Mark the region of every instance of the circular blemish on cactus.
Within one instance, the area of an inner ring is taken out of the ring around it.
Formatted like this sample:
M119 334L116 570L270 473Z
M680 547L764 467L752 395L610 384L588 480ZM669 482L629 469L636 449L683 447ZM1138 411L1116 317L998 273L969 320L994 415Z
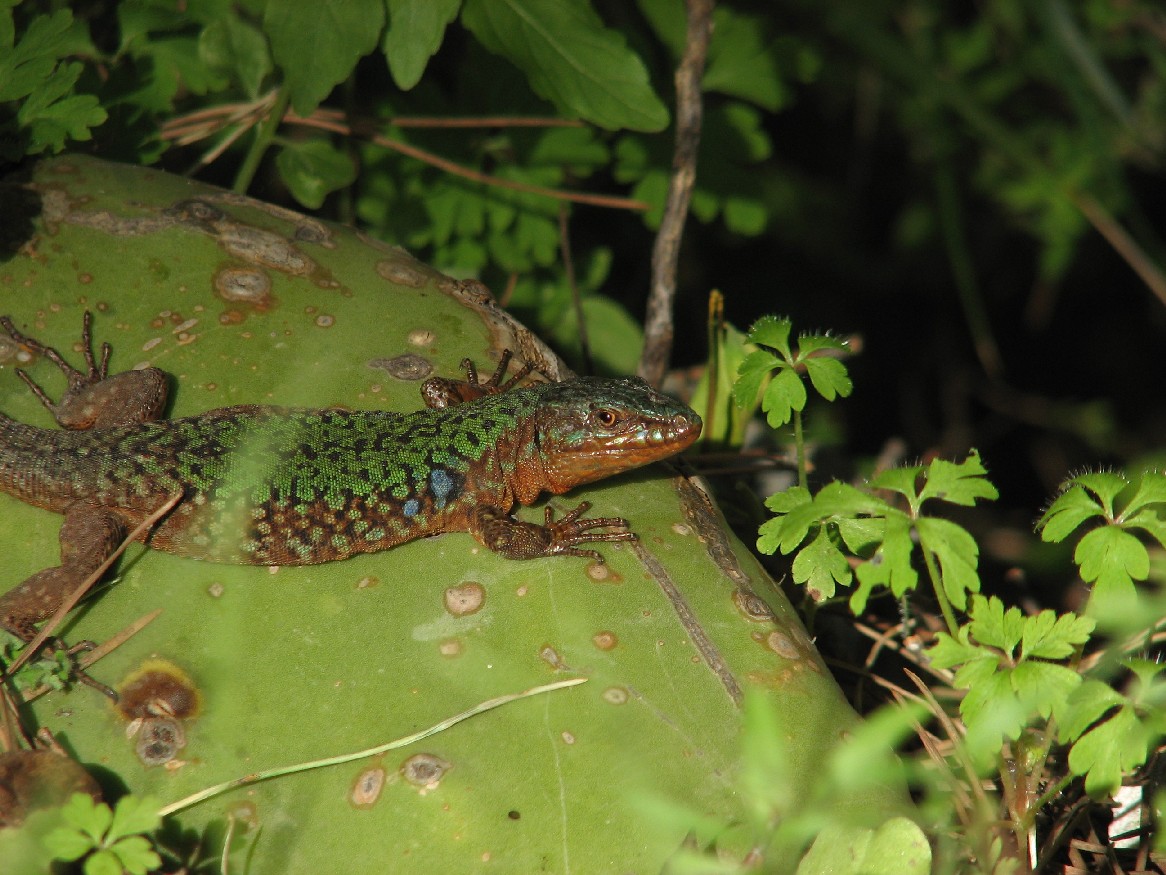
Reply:
M135 753L140 761L147 766L156 766L165 765L174 760L178 753L186 744L185 735L181 725L177 720L169 717L150 717L142 720L136 739Z
M436 334L432 330L423 328L412 330L407 336L407 342L411 345L421 347L429 347L436 341Z
M773 621L776 617L766 602L754 593L736 589L732 596L733 602L738 609L747 619L759 622Z
M447 588L444 593L444 604L448 613L457 617L470 615L479 611L484 605L486 597L485 589L480 583L469 581L454 587Z
M782 657L789 659L797 659L801 656L800 652L788 636L779 631L772 631L765 639L766 646Z
M618 638L615 633L605 630L597 633L592 637L593 644L599 649L603 651L609 651L614 649L618 644Z
M585 568L585 573L592 582L601 583L614 584L623 583L623 577L616 572L608 565L604 562L600 561L595 561L587 564Z
M387 773L383 767L377 766L363 771L357 776L350 794L350 801L355 808L362 809L369 809L376 803L384 787Z
M629 697L627 690L621 687L610 687L602 692L602 698L608 703L614 705L623 705L628 701Z
M368 362L368 367L375 369L383 370L396 379L404 381L418 381L429 377L433 372L433 366L426 358L413 354L404 354L391 358L377 358Z
M440 783L446 772L452 767L450 763L435 755L426 753L421 753L411 756L400 764L399 771L403 779L414 786L426 790L435 789Z
M223 300L233 303L245 303L260 311L266 310L272 303L271 291L272 287L271 279L267 272L258 268L233 266L221 268L214 273L213 283L216 294Z
M384 259L376 263L377 273L383 278L391 282L413 288L419 288L426 284L426 277L420 270L405 262L395 259Z
M119 698L117 708L128 719L159 717L170 717L178 719L188 719L198 715L201 703L199 693L193 682L181 669L166 660L156 659L144 662L140 668L128 675L117 688Z

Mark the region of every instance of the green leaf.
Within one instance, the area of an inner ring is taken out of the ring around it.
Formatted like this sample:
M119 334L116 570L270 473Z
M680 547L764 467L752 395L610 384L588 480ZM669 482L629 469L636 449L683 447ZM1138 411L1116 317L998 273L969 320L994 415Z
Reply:
M771 428L778 428L789 422L794 410L800 411L804 409L807 399L807 394L804 384L798 374L789 368L782 368L773 377L765 388L762 398L762 408L766 411L767 421Z
M1082 579L1088 583L1097 580L1104 574L1123 576L1136 580L1145 580L1149 571L1149 557L1147 549L1135 536L1115 525L1108 525L1090 531L1079 542L1074 553L1074 560L1079 566Z
M1010 674L1011 683L1020 701L1024 703L1027 709L1036 711L1042 718L1047 720L1054 709L1059 706L1082 682L1082 676L1075 671L1062 665L1036 660L1026 660L1014 668Z
M935 643L927 652L929 663L936 669L948 669L964 665L970 662L988 659L995 661L996 657L978 645L970 641L970 626L966 625L959 628L956 638L945 632L937 632Z
M803 363L811 382L820 395L828 401L833 401L838 396L847 397L851 394L853 386L844 363L836 359L819 357L805 358Z
M628 48L623 33L605 27L589 3L566 0L465 0L461 21L489 51L507 58L525 73L534 91L557 106L563 112L611 130L660 131L668 125L668 111L652 89L646 68L637 54Z
M39 15L32 18L26 31L10 50L0 53L0 102L14 101L24 97L35 91L53 74L58 58L65 49L65 35L72 23L72 13L67 9L61 9L49 15Z
M919 478L923 470L921 466L902 466L886 469L877 473L870 481L871 488L876 489L893 491L906 497L914 504L919 486Z
M1070 742L1078 738L1093 724L1114 707L1125 705L1127 700L1107 684L1097 680L1087 679L1078 687L1062 706L1054 711L1058 724L1058 739L1063 743Z
M1128 481L1124 475L1114 472L1093 472L1078 476L1070 481L1079 485L1095 495L1104 511L1104 515L1110 520L1114 517L1113 505L1116 498L1128 485Z
M430 59L442 44L446 27L456 18L462 0L387 0L388 12L388 26L385 33L382 48L394 80L400 89L407 91L414 87L420 79Z
M282 71L284 84L290 95L292 108L301 116L309 116L335 86L350 76L358 60L376 47L384 21L385 9L382 0L315 0L309 4L296 0L269 0L264 13L264 27L269 37L275 62Z
M970 534L959 525L943 519L923 517L916 520L916 527L922 547L935 555L941 565L941 576L944 590L953 605L960 610L964 609L968 593L979 592L980 582L977 572L978 558L978 546Z
M356 168L350 156L320 137L285 144L278 154L276 161L281 177L297 200L309 209L318 209L323 203L327 194L351 184L356 178Z
M1126 529L1141 529L1151 536L1162 546L1166 548L1166 520L1159 515L1160 511L1147 507L1140 510L1125 520L1123 524Z
M1088 641L1095 626L1093 619L1069 613L1057 617L1052 610L1044 610L1034 616L1026 618L1022 640L1022 653L1025 658L1061 659L1071 656L1076 647Z
M122 867L131 875L143 875L161 866L161 860L159 856L154 850L149 840L139 834L120 839L111 849L118 859Z
M1158 504L1166 504L1166 475L1152 471L1147 471L1142 473L1134 493L1123 510L1123 517L1133 513L1149 505Z
M258 96L266 78L272 72L272 62L266 38L257 28L233 15L224 15L208 23L200 34L198 42L199 56L208 68L222 75L226 75L238 82L245 94L252 99Z
M1043 541L1056 543L1061 541L1086 521L1095 516L1103 515L1103 509L1096 499L1078 485L1072 485L1066 489L1056 498L1037 523L1037 527Z
M1132 708L1123 707L1112 716L1079 738L1070 750L1068 764L1073 773L1085 776L1085 790L1096 799L1111 795L1121 786L1123 776L1144 763L1152 738L1146 726L1141 723Z
M792 327L792 322L788 319L768 315L760 318L752 325L748 333L748 341L755 344L776 350L785 362L792 364L794 359L789 343L789 337Z
M1025 627L1025 618L1017 607L1013 606L1005 610L1003 601L994 596L987 598L977 595L972 598L970 631L978 643L996 648L1011 656L1022 640Z
M94 853L85 860L83 868L85 875L125 875L125 871L120 860L112 850L102 849Z
M158 813L159 805L153 798L128 795L121 798L116 804L106 838L107 843L115 842L124 837L153 831L159 827L161 819Z
M761 42L771 19L739 13L721 5L714 13L713 20L714 27L708 50L707 64L702 83L703 90L719 92L751 102L771 112L775 112L789 100L789 93L779 76L774 49Z
M769 377L772 371L781 364L780 360L768 350L758 350L748 354L739 365L737 372L737 378L733 386L733 398L738 407L752 409L756 403L763 384Z
M94 843L84 832L72 827L57 827L49 832L44 839L45 844L54 859L68 862L79 859L95 847Z
M792 565L792 574L796 582L806 584L812 592L816 601L832 597L836 589L835 584L849 585L852 579L849 563L828 534L827 528L823 526L819 530L817 537L809 544L798 552Z
M88 794L75 792L61 809L66 823L87 835L95 846L101 844L112 819L112 812L107 804L95 802Z
M927 467L926 481L919 494L920 502L933 498L963 506L972 506L980 498L993 500L999 497L998 491L986 478L986 470L982 464L978 451L973 450L962 463L953 463L936 457Z

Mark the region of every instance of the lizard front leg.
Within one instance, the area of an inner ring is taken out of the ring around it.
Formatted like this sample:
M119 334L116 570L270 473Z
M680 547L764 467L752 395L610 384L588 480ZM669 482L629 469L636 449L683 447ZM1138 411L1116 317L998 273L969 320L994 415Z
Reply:
M61 427L72 430L107 428L156 420L162 415L168 396L168 382L165 373L157 368L150 367L108 375L108 365L111 349L108 343L103 344L100 364L94 355L91 331L92 315L88 310L84 313L81 343L85 364L85 371L72 367L57 350L19 332L9 317L0 317L0 325L16 342L45 357L60 369L67 379L67 388L59 401L54 402L42 388L22 369L15 371L53 416Z
M578 544L596 542L635 541L638 536L627 530L628 524L624 518L580 518L592 505L585 501L558 521L554 521L554 509L548 505L545 510L545 523L541 525L517 520L496 506L484 505L476 508L470 518L470 532L483 545L506 558L515 559L529 559L555 555L567 555L591 558L603 562L603 557L598 551L580 548ZM608 529L611 531L592 531L596 529Z
M442 409L476 400L484 396L508 391L533 371L535 367L527 361L506 383L502 382L513 356L509 349L504 349L497 367L493 375L485 381L480 381L476 367L470 358L462 359L461 365L466 373L466 380L457 380L436 377L428 379L422 384L421 392L425 405L433 409Z

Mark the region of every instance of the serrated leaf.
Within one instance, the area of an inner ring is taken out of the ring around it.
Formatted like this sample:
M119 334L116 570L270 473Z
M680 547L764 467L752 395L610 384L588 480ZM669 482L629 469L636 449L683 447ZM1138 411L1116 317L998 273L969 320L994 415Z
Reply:
M56 860L68 862L79 859L95 847L93 841L78 829L71 827L56 827L47 834L43 840L46 847Z
M1125 705L1127 700L1107 684L1097 680L1086 679L1066 700L1062 705L1053 711L1057 720L1058 740L1063 743L1069 742L1079 737L1108 711L1115 707Z
M901 494L913 501L917 497L918 483L919 476L923 470L921 466L903 466L881 470L870 481L870 488L888 490Z
M732 390L734 400L738 407L752 410L756 404L763 384L769 377L772 371L781 364L779 359L767 350L758 350L747 354L738 367L736 380Z
M838 517L835 521L840 535L848 550L855 555L860 555L873 546L883 541L886 535L887 520L882 516L846 519ZM891 509L887 507L887 513L891 514Z
M1011 657L1022 639L1025 626L1025 619L1018 608L1014 606L1005 610L1004 603L995 596L987 598L977 595L972 597L970 613L972 619L970 625L971 633L980 644L997 648Z
M311 3L303 3L298 0L269 0L264 11L264 28L269 38L275 63L280 67L293 109L300 116L309 116L335 86L350 76L358 60L376 48L386 11L382 0L315 0Z
M295 198L302 204L311 209L319 209L328 194L352 183L356 176L356 168L350 156L331 145L328 141L320 137L286 144L277 155L276 164L282 178Z
M770 510L779 514L786 514L798 507L811 504L813 498L809 490L804 487L794 485L781 492L774 493L765 500L765 506Z
M799 551L792 565L792 572L794 580L799 583L804 583L814 594L815 600L819 601L833 596L836 588L835 584L849 585L852 579L852 573L845 557L829 536L827 529L824 525L819 530L817 537L805 547Z
M989 660L969 662L957 675L957 684L968 689L960 705L960 710L970 733L1004 737L1015 739L1019 736L1029 715L1028 710L1016 695L1012 687L1010 672L1006 670L997 670L997 666ZM998 740L992 747L999 749Z
M1139 529L1144 531L1156 540L1161 546L1166 547L1166 520L1159 515L1160 511L1147 507L1140 510L1124 521L1123 526L1127 529Z
M1128 481L1124 475L1114 472L1092 472L1074 477L1070 482L1081 486L1096 497L1104 511L1107 518L1112 519L1114 515L1113 508L1115 499L1128 485Z
M1025 619L1021 650L1024 658L1062 659L1071 655L1076 647L1088 641L1096 624L1093 619L1068 613L1058 617L1050 610L1045 610Z
M1029 710L1033 710L1044 719L1048 719L1054 707L1059 706L1082 682L1082 676L1071 669L1061 665L1037 660L1020 662L1010 673L1011 683L1019 698Z
M114 852L106 848L95 852L84 861L83 870L86 875L125 875L125 870Z
M1074 561L1078 564L1082 579L1088 582L1096 581L1105 574L1118 574L1136 580L1145 580L1149 571L1149 556L1145 546L1133 535L1116 525L1108 525L1090 531L1079 541L1074 553Z
M889 511L883 522L882 542L871 559L860 564L856 571L860 584L851 597L849 605L852 612L859 615L864 610L870 594L876 586L885 586L897 597L916 587L918 582L918 574L913 567L911 561L914 545L911 539L911 524L905 515L896 511Z
M970 628L966 624L958 630L957 637L944 632L937 632L934 644L926 653L929 663L936 669L948 669L962 666L970 662L988 659L995 661L995 655L970 641Z
M134 835L121 839L111 849L116 856L127 873L131 875L143 875L158 868L161 864L161 860L149 841L144 836Z
M1134 493L1123 510L1123 515L1132 513L1150 504L1166 504L1166 475L1155 471L1147 471L1142 473Z
M1122 775L1131 771L1144 763L1151 738L1150 734L1131 708L1123 707L1110 717L1080 737L1070 750L1068 761L1072 773L1085 776L1085 790L1096 799L1111 795L1122 784Z
M65 49L65 35L72 23L72 13L67 9L61 9L48 15L39 15L32 18L26 31L10 50L0 53L0 102L14 101L24 97L38 89L53 72L59 56Z
M841 361L832 358L812 357L805 359L803 363L812 384L821 396L829 401L833 401L838 396L846 397L850 395L853 389L853 384L848 375L846 366Z
M123 837L150 832L158 828L161 822L158 803L152 798L129 795L121 798L116 804L106 838L108 842L115 842Z
M392 77L400 89L407 91L414 87L420 79L430 58L436 53L443 41L446 28L456 18L462 0L387 0L388 22L382 45Z
M1043 541L1056 543L1061 541L1086 521L1095 516L1103 515L1103 508L1082 486L1074 485L1064 491L1056 498L1037 523L1037 528Z
M787 319L769 315L760 318L753 324L749 330L747 338L748 342L774 349L789 364L793 364L793 356L789 344L789 337L792 327L792 322Z
M112 812L108 805L96 802L86 793L74 792L62 809L62 816L66 823L88 836L94 845L100 844L112 819Z
M637 54L628 47L624 35L605 26L590 4L563 0L465 0L461 21L489 51L507 58L526 74L533 90L572 117L579 117L610 130L660 131L669 124L669 112L652 89L646 68Z
M961 611L965 608L968 594L978 592L981 586L977 572L978 558L978 547L974 539L960 526L947 520L927 517L916 519L916 527L922 547L932 552L939 562L944 590L952 604Z
M765 388L762 398L762 407L766 414L767 421L771 428L780 428L791 420L793 411L800 411L804 409L807 399L807 394L804 384L798 374L788 368L783 368L776 373Z
M919 494L920 502L933 498L963 506L972 506L980 498L993 500L999 497L998 490L985 478L986 472L977 450L973 450L963 462L955 463L936 458L927 467L925 483Z

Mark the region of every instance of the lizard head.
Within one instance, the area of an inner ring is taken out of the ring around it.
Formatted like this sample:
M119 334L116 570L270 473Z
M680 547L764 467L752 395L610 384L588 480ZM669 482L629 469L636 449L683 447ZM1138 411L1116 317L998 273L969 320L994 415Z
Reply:
M548 490L557 493L674 455L689 447L701 434L702 420L689 406L653 390L644 380L636 378L609 379L583 378L568 382L548 384L536 416L537 438Z

